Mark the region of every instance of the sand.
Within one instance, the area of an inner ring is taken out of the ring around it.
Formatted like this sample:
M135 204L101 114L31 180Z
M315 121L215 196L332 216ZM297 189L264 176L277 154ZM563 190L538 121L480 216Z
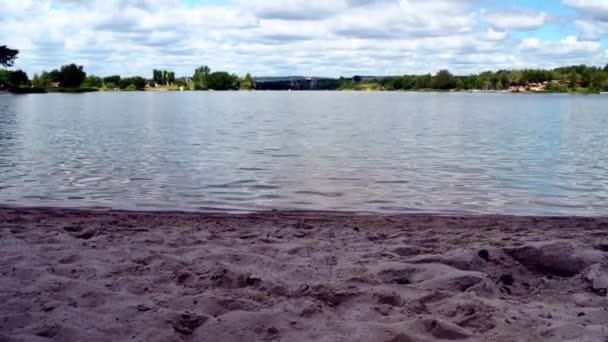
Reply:
M555 218L494 216L456 217L425 215L401 215L397 216L274 212L245 215L95 211L0 208L0 341L367 341L398 342L460 340L465 341L608 341L608 218Z

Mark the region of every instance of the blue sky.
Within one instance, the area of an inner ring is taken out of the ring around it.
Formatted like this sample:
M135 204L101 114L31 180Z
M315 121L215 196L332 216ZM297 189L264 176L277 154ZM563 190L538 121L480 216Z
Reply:
M143 0L3 0L3 14L0 18L0 43L21 50L16 66L32 74L73 62L84 65L87 72L102 75L114 74L150 76L153 67L173 70L179 75L191 75L195 67L204 64L215 70L226 70L242 75L249 72L255 75L285 75L348 76L356 74L419 74L447 68L458 74L508 68L541 67L547 68L570 64L605 65L608 61L608 0L518 0L506 1L482 0Z

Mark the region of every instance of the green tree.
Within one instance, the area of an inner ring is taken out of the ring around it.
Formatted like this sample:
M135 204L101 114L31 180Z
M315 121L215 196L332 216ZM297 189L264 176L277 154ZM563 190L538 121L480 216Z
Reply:
M209 89L218 90L235 90L239 89L239 81L238 76L229 74L228 72L220 71L214 72L209 74L207 78L207 85Z
M168 72L165 70L162 71L161 83L167 85L168 83Z
M192 78L195 85L199 85L203 88L207 88L206 84L206 80L207 76L211 73L211 69L208 66L204 65L196 69Z
M568 81L569 85L571 88L575 88L577 86L579 78L578 77L578 73L577 75L576 71L572 70L568 75Z
M90 75L86 77L82 85L85 87L100 88L101 88L103 84L103 80L99 77L94 75Z
M8 85L10 81L10 79L12 72L9 70L4 69L0 69L0 87Z
M598 69L598 71L592 74L592 80L591 82L594 87L601 89L605 79L608 77L608 74L601 72Z
M508 88L511 84L511 76L509 72L505 70L501 70L503 71L500 71L498 76L498 80L502 86L503 87L499 88L498 87L497 85L497 89L504 89Z
M51 77L49 73L45 71L44 71L39 75L35 75L33 79L32 80L32 85L36 87L43 88L48 88L50 85L51 81Z
M14 64L15 59L16 59L19 52L19 50L13 49L8 48L7 46L3 45L4 46L0 46L0 65L4 66L5 67L12 67Z
M455 86L455 79L453 75L447 70L445 69L441 69L435 76L432 81L432 85L434 89L439 89L446 90L453 89Z
M251 90L255 88L255 83L252 77L249 73L247 73L244 80L242 81L240 85L241 89L246 90Z
M59 72L59 81L61 86L64 87L75 88L80 86L86 78L86 74L83 70L83 66L78 66L72 63L72 64L62 66Z
M113 76L108 76L103 78L103 81L106 86L106 87L110 88L114 88L109 85L112 84L115 86L116 86L120 83L121 77L122 76L116 75L111 75Z
M142 90L144 89L146 85L146 81L143 77L135 76L136 77L121 78L118 84L120 89L125 89L125 90L131 86L132 85L131 89L129 90Z
M50 82L61 82L61 73L59 70L55 69L51 71L48 76L49 76Z
M175 73L172 71L168 72L167 73L167 84L174 84L175 82Z
M486 90L493 89L494 85L492 83L493 73L490 71L486 71L481 73L480 73L477 78L477 83L476 88Z
M402 77L401 88L401 89L408 90L414 89L416 85L416 77L407 75Z
M521 86L525 85L526 84L524 78L523 72L520 70L512 70L511 73L511 82L516 85Z
M31 81L32 86L37 87L40 82L40 79L38 74L34 74Z
M589 87L591 85L592 81L592 74L589 68L585 68L582 73L581 76L581 86L585 88Z
M424 74L426 75L422 75L416 76L416 86L415 84L416 89L427 89L431 87L432 79L431 75L429 74Z
M13 86L17 86L17 87L21 86L26 85L30 82L29 81L27 74L23 71L21 70L17 70L12 72L10 76L9 81Z
M161 70L153 69L153 82L157 84L162 84L163 82L163 74Z

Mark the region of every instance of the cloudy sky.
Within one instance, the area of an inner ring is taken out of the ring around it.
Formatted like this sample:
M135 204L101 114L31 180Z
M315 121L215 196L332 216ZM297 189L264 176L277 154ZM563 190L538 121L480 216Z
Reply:
M31 74L72 62L84 65L87 72L102 75L114 74L151 76L153 67L174 70L178 76L191 75L196 66L206 64L214 70L226 70L243 75L246 71L258 76L283 75L350 76L356 74L418 74L447 68L458 74L505 68L548 67L571 64L608 64L608 0L245 0L0 0L2 4L0 19L0 44L21 50L16 66Z

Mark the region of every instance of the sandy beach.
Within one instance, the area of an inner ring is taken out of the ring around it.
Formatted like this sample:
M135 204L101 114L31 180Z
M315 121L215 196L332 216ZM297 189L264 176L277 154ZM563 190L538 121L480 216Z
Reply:
M553 218L492 216L370 215L272 212L243 215L96 211L0 208L1 247L0 252L0 341L369 341L392 342L460 340L465 341L608 341L608 218Z

